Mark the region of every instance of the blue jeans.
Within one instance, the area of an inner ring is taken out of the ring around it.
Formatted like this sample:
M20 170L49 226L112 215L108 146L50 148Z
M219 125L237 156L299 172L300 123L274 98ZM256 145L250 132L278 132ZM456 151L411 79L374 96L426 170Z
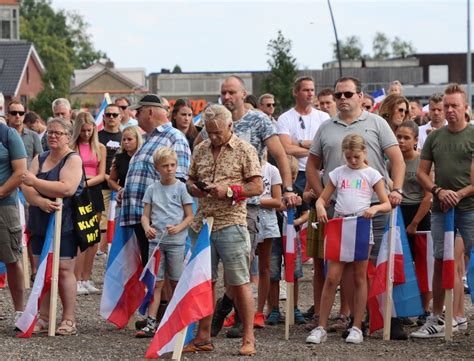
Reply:
M455 231L458 230L463 240L466 255L469 257L474 240L474 210L463 211L455 209L454 221ZM444 221L445 213L441 212L432 212L431 219L431 233L433 241L434 257L441 260L443 259L444 241Z

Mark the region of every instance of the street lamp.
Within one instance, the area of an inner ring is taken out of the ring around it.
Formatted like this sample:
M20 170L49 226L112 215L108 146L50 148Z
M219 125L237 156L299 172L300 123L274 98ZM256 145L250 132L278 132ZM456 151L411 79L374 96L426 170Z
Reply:
M339 74L341 78L342 76L342 64L340 50L338 37L335 23L331 5L330 0L327 0L328 5L332 21L334 31L336 42L337 57L339 66Z

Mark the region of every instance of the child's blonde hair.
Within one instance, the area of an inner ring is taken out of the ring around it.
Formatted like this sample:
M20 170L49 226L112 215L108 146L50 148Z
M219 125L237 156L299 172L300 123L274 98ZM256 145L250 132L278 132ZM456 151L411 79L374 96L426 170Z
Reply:
M160 163L169 158L171 158L177 161L177 156L176 152L172 149L167 147L164 147L160 148L155 152L153 156L153 161L156 168Z
M361 135L353 133L347 135L343 138L341 146L343 154L346 151L361 151L365 153L366 153L366 144L364 139ZM369 164L366 158L364 161L365 164Z
M291 155L287 155L288 160L290 168L293 181L297 179L299 168L299 164L297 158Z

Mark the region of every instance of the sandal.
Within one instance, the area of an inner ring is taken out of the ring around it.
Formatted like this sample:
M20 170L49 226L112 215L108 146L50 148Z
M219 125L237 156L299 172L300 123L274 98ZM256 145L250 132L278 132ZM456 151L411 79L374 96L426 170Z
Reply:
M67 336L76 335L77 333L76 323L71 320L62 320L60 324L56 331L56 335Z
M35 325L33 330L33 334L37 334L48 333L49 327L49 322L40 318Z
M207 341L197 342L194 338L189 344L184 347L182 352L209 352L214 351L214 346L211 341Z

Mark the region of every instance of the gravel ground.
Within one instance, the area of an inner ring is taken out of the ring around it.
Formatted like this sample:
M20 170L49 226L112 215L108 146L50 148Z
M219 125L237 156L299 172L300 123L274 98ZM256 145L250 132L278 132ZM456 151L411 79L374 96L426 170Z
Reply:
M11 302L8 290L0 290L0 360L16 359L138 359L143 357L151 339L135 339L133 330L117 330L99 317L100 295L79 296L77 312L78 335L70 337L59 337L35 336L30 339L17 339L12 327L11 312ZM307 333L302 326L293 326L290 330L290 341L284 341L284 325L275 326L256 331L257 345L257 355L252 359L265 360L287 360L324 359L334 358L339 359L373 359L377 358L404 359L474 359L474 310L467 295L465 299L467 314L470 321L468 330L456 333L453 342L447 343L442 339L395 341L384 342L380 332L366 338L361 345L346 345L339 334L331 334L326 343L321 345L306 345L305 340ZM196 360L207 359L240 359L237 355L240 345L240 340L226 339L222 333L213 341L217 349L212 353L184 355L184 359ZM300 308L305 311L311 303L311 265L305 265L305 276L300 285ZM96 284L101 284L105 260L101 259L96 262Z

